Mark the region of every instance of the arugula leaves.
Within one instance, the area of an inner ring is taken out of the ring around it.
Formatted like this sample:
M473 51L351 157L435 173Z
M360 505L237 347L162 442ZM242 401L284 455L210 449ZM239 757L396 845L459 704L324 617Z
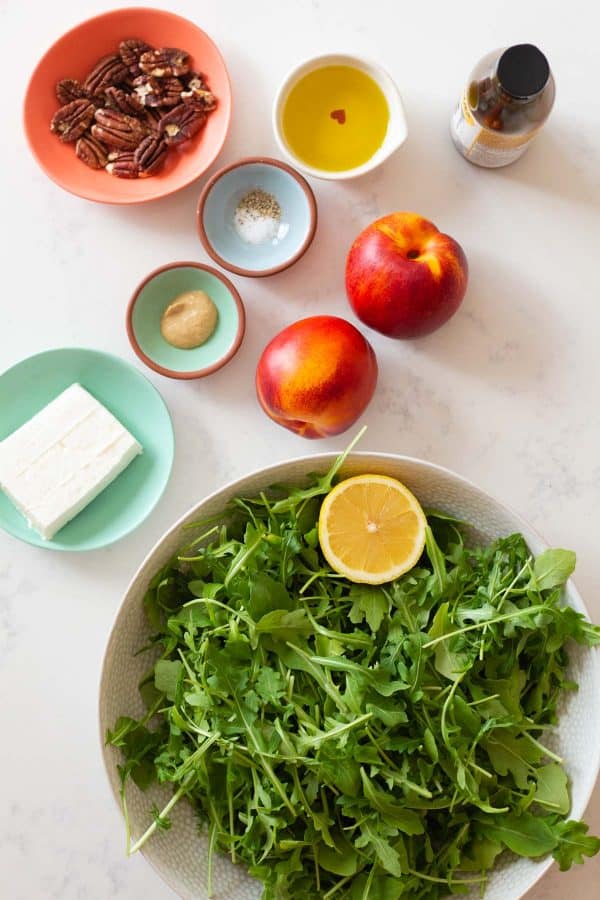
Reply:
M268 497L236 498L219 522L200 523L181 552L151 580L144 602L158 658L139 687L149 712L139 721L121 716L106 740L122 750L122 797L128 832L126 790L130 781L143 790L154 781L173 785L173 795L163 810L154 810L151 824L129 851L138 850L158 828L168 828L170 809L187 796L209 833L209 852L227 853L263 882L263 900L330 900L431 900L485 886L486 874L504 850L534 858L552 853L563 870L598 852L600 841L588 835L584 824L567 820L570 804L567 776L558 757L541 740L555 721L562 690L574 688L567 678L569 641L592 645L600 642L600 629L561 602L561 588L575 567L574 553L551 549L533 560L521 534L510 535L480 549L466 546L461 523L443 513L429 512L426 550L418 566L389 586L353 585L329 569L318 549L317 522L321 497L330 490L342 461L303 489L274 488Z
M576 561L576 554L572 551L561 549L549 549L541 554L535 561L533 569L534 583L539 591L546 590L562 586L575 569Z
M555 826L555 833L558 839L557 845L553 851L553 855L559 865L561 871L566 871L575 863L581 865L584 861L584 856L591 857L598 853L600 849L600 838L587 835L588 826L582 822L572 821L558 821Z

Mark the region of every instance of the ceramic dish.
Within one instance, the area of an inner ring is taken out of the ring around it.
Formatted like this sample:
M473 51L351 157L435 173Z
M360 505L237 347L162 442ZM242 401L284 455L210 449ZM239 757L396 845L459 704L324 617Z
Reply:
M388 73L376 63L354 55L337 53L323 55L308 59L293 68L284 79L275 97L272 114L272 124L276 140L282 152L304 173L327 180L341 180L354 178L373 170L380 165L403 144L407 136L407 127L403 106L398 88ZM365 73L379 86L387 102L389 117L387 129L383 142L373 155L362 165L339 171L332 171L311 166L295 153L286 138L283 125L283 116L285 105L294 86L305 76L314 71L330 66L347 66Z
M239 293L230 281L214 268L195 262L175 262L156 269L146 277L136 289L129 303L126 318L127 333L134 351L145 364L158 373L176 379L197 379L207 376L221 368L231 360L241 345L245 330L245 310ZM205 343L193 349L178 349L167 342L162 336L160 327L162 314L169 303L182 293L191 290L203 290L213 301L219 310L216 329Z
M140 203L168 195L191 183L208 168L220 152L228 131L231 113L231 89L228 74L221 54L209 36L193 23L171 12L141 7L114 10L89 19L71 29L55 42L44 55L33 72L26 93L24 107L24 121L26 134L32 153L46 174L63 188L81 197L100 202L119 204ZM50 122L59 105L54 91L57 80L68 77L83 79L101 56L116 52L119 42L127 37L139 37L155 47L173 46L182 48L191 54L192 65L204 74L212 91L218 99L218 107L209 115L205 129L180 149L169 153L163 171L151 177L128 180L108 175L104 170L92 170L76 157L73 144L60 142L50 131Z
M122 538L142 523L158 502L168 482L174 454L174 437L169 413L159 393L141 373L127 362L109 354L89 349L61 348L43 352L25 359L0 375L0 441L9 435L73 383L78 382L114 414L142 445L143 451L114 482L50 540L44 540L32 529L4 493L0 492L0 527L21 540L46 549L79 551L97 549Z
M225 167L213 175L202 190L197 209L197 223L200 239L207 252L219 265L236 274L253 277L264 277L281 271L291 266L303 256L312 242L317 224L317 209L314 194L305 179L291 167L280 161L265 157L250 157ZM275 237L252 244L239 235L234 222L237 205L246 195L257 188L274 196L280 205L281 213Z
M276 464L240 478L195 504L156 544L134 576L117 615L105 654L100 690L100 734L107 773L115 800L119 802L118 752L104 744L105 732L122 715L140 716L145 709L138 692L138 683L150 664L148 656L134 655L146 643L150 630L143 612L143 599L149 580L186 540L182 525L220 514L229 500L236 495L252 496L274 484L303 484L310 473L327 471L336 454L325 453ZM417 459L385 454L353 453L346 462L342 474L347 476L367 472L385 474L401 479L424 505L450 512L474 525L474 538L482 542L520 530L536 556L547 547L544 541L523 519L471 483L448 470ZM595 782L600 762L600 661L596 652L576 645L571 650L571 675L579 684L579 691L566 694L552 746L563 758L572 783L572 819L581 818ZM198 833L196 817L188 804L178 804L170 815L173 824L169 831L158 829L142 850L160 876L182 897L206 900L207 836ZM485 900L519 900L553 863L551 859L535 860L507 857L492 871ZM214 896L234 900L254 900L260 896L260 887L238 866L234 866L229 859L217 854L214 859L212 877ZM140 835L150 820L153 802L160 808L170 794L157 788L144 793L131 786L128 791L128 806L134 837ZM572 581L568 582L565 600L580 612L587 612Z

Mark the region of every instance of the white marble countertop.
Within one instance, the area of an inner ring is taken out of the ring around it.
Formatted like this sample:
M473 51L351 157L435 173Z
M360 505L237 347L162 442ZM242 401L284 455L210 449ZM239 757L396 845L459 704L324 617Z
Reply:
M376 396L362 420L370 426L363 448L417 455L453 468L513 505L552 542L578 551L577 582L595 620L600 620L598 532L600 419L598 409L600 122L596 81L599 13L588 1L502 0L487 6L463 0L411 4L388 0L251 0L163 3L195 20L215 38L230 67L234 92L233 127L220 163L255 153L275 154L269 111L276 86L291 63L305 55L332 49L357 50L380 60L398 81L405 102L410 136L405 146L381 170L351 184L314 183L320 215L316 239L307 256L292 271L264 280L234 278L247 306L248 330L241 352L226 369L199 383L177 383L146 372L169 404L178 446L171 483L156 511L136 533L109 549L81 556L38 550L0 533L0 691L2 710L0 749L0 869L3 888L15 900L105 900L111 898L166 900L172 895L141 857L125 860L123 829L102 769L97 728L97 688L104 645L124 588L146 551L191 501L231 478L272 461L319 450L343 448L348 436L312 444L270 423L255 401L252 373L261 348L279 328L304 315L325 312L352 317L343 292L343 264L351 239L374 217L398 209L418 210L461 242L469 258L472 279L462 308L450 324L426 340L403 344L370 333L382 371ZM152 267L177 259L207 260L193 227L199 184L161 202L126 209L93 205L61 191L38 169L26 147L21 126L21 101L28 73L47 46L69 26L114 4L89 0L57 0L53 4L0 0L0 32L3 38L2 139L2 287L0 329L0 369L46 347L74 345L98 347L138 363L128 344L123 313L132 288ZM470 68L488 48L530 39L546 50L558 82L557 104L545 132L523 160L503 171L486 171L470 166L455 152L448 135L449 117ZM573 894L591 900L600 876L600 857L562 876L554 869L530 895L531 900L559 900ZM594 832L600 832L600 796L598 789L586 816Z

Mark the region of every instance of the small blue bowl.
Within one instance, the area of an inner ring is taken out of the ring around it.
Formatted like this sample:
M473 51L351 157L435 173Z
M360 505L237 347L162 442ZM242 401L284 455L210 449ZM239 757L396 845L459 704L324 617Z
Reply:
M222 168L207 182L200 196L197 212L197 226L201 242L209 255L222 267L235 274L252 277L262 277L274 274L288 268L301 258L312 242L317 224L317 209L314 195L307 181L292 167L278 160L264 157L250 157ZM272 195L278 202L282 213L272 228L254 229L244 236L235 221L237 205L250 192L257 189Z

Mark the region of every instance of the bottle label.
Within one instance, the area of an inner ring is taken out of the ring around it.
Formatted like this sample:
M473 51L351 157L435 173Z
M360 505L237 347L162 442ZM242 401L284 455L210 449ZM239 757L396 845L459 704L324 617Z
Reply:
M451 136L458 150L465 158L474 163L486 167L498 167L506 165L518 159L525 151L535 135L536 131L529 132L524 135L507 134L483 127L476 121L470 110L465 91L458 105L451 120Z

